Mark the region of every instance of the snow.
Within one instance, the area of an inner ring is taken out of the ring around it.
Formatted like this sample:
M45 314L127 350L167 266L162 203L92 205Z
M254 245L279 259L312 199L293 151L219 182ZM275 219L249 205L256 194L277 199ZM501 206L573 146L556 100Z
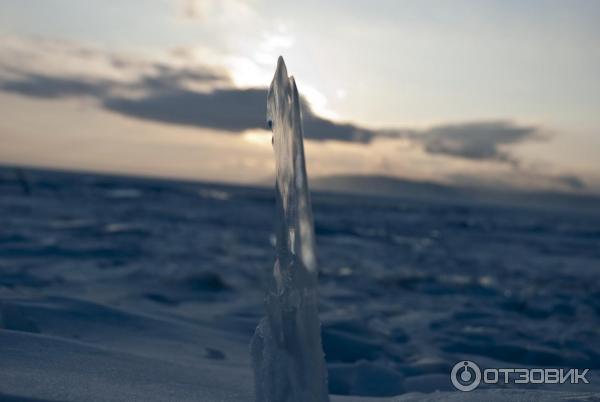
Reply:
M0 401L91 401L158 401L248 402L254 400L252 379L242 337L196 324L192 325L184 321L146 316L92 303L63 298L49 298L35 302L20 300L3 301L2 307L5 329L0 331ZM535 390L482 390L469 393L447 392L428 394L409 394L392 398L347 397L333 396L331 402L370 402L499 401L594 401L598 394L586 392L555 392ZM217 358L206 350L223 350L227 359Z
M230 334L197 325L193 326L174 320L159 319L77 300L60 298L51 298L34 302L20 300L4 301L2 307L4 326L11 329L0 331L0 400L12 396L17 400L31 398L53 401L252 401L252 382L242 342ZM215 359L209 350L224 350L228 360Z
M248 402L255 400L253 373L248 344L264 307L259 273L274 260L269 238L274 208L273 190L44 171L29 172L30 193L25 193L17 183L0 185L0 402L157 401ZM597 270L585 269L599 260L598 220L585 216L416 203L383 201L315 194L319 251L322 339L328 365L330 390L332 402L403 401L595 401L599 397L598 359ZM589 385L558 385L544 388L480 389L466 394L452 390L448 374L454 362L466 357L488 367L555 365L592 368ZM520 263L491 266L488 261L503 261L503 254L511 254ZM423 235L436 228L440 233L430 237L433 246L423 246ZM453 263L450 251L461 250L463 258ZM394 265L400 249L405 266ZM403 235L399 242L393 231Z

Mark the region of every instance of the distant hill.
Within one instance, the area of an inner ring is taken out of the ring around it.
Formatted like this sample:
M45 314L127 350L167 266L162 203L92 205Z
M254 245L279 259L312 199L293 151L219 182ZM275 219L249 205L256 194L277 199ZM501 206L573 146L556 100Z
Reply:
M600 214L600 195L542 191L521 191L514 189L502 188L450 185L424 181L418 181L380 175L334 175L336 176L309 177L309 184L311 191L375 196L393 198L448 202L459 204L472 203L481 203L495 205L515 205L539 208L556 208L583 211L587 213ZM190 183L201 183L219 186L240 186L273 188L274 177L266 178L253 185L244 184L220 183L160 177L148 177L109 173L76 171L71 171L58 169L8 166L0 164L0 191L3 186L18 186L25 194L36 190L35 173L71 175L92 175L102 177L122 177L140 180L170 181Z
M423 181L416 181L386 176L372 175L340 175L311 178L310 183L311 188L316 191L342 193L372 195L379 196L442 201L447 202L468 203L473 202L504 205L517 205L533 207L577 209L600 213L600 197L594 195L541 191L525 191L504 188L500 189L462 186L455 186Z

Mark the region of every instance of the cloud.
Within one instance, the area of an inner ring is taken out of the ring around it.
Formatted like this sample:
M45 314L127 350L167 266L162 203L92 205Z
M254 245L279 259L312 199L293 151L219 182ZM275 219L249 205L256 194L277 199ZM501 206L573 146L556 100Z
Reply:
M155 63L153 66L153 73L142 75L139 79L138 85L143 88L156 91L159 90L169 90L173 88L179 88L196 84L209 84L214 87L221 83L226 84L231 84L229 77L224 71L209 68L201 66L196 66L193 70L189 67L178 67L170 66L165 64Z
M237 135L247 130L265 128L267 88L240 88L235 86L228 70L221 66L202 62L212 58L192 56L183 48L154 60L127 54L119 54L73 42L42 39L30 40L0 38L0 91L41 99L80 98L93 99L101 109L139 119L164 123L217 130L224 134ZM337 141L359 144L368 144L380 139L401 139L422 149L427 156L429 166L457 162L465 166L465 162L492 162L478 165L477 176L481 178L488 172L486 181L496 180L501 172L506 173L506 183L513 185L521 180L526 187L543 183L549 187L577 191L586 189L585 183L575 176L555 171L551 174L523 166L510 149L528 141L546 140L539 127L522 125L509 121L486 121L441 125L421 130L402 128L375 129L348 122L339 122L316 114L308 101L302 98L305 137L314 141ZM451 161L431 156L456 159ZM468 177L470 184L475 179Z
M122 82L103 78L50 76L37 73L22 74L19 78L0 80L0 90L38 98L90 97L98 99L102 107L113 112L137 118L166 123L216 129L237 134L248 129L264 128L266 88L255 88L247 89L227 87L201 91L192 89L194 85L211 87L228 82L226 76L210 70L193 70L157 64L148 72L141 73L134 82ZM310 139L321 141L332 140L367 144L378 138L405 138L422 145L425 151L432 154L441 154L469 159L502 161L514 163L515 159L499 147L539 137L535 127L520 127L508 122L484 122L439 126L424 131L404 130L375 130L348 123L336 122L316 115L304 99L303 106L305 136Z
M587 187L585 183L579 178L575 176L571 175L563 175L555 178L555 180L558 184L563 186L571 190L585 190Z
M31 97L44 98L89 97L97 99L102 107L113 112L132 117L166 123L214 129L232 133L237 133L250 129L265 128L266 100L267 88L252 88L248 89L227 87L220 88L214 84L229 82L223 76L210 71L193 71L187 68L177 69L171 66L155 65L151 73L142 73L134 82L123 82L101 78L64 77L45 75L37 73L21 74L18 78L0 79L0 90ZM337 123L318 116L312 112L309 103L303 100L304 125L306 138L320 141L331 140L366 143L371 142L379 133L351 124ZM216 87L211 90L194 90L194 84L200 89L204 83L207 88Z
M425 151L432 154L439 154L475 160L492 160L516 164L517 160L501 147L516 144L526 141L543 138L536 127L530 126L518 126L508 121L492 121L490 122L475 122L459 124L437 126L411 136L415 140L421 143Z
M256 17L256 11L249 2L241 0L229 0L225 1L219 0L180 0L181 10L180 14L184 19L197 20L208 23L212 20L222 23L238 23L245 19Z
M266 124L265 120L267 89L258 88L250 89L238 89L234 88L220 89L205 93L197 92L175 87L168 87L158 91L154 90L148 95L140 98L107 97L102 100L105 108L114 112L139 118L168 123L209 128L233 132L240 132L250 129L265 128ZM305 100L303 107L305 136L310 139L322 141L331 140L366 143L371 142L378 133L350 124L341 124L315 115Z
M57 77L50 77L38 74L30 74L23 78L15 80L5 80L0 83L0 89L6 92L10 92L32 97L43 98L59 98L73 96L85 96L100 97L104 96L106 84L99 81L87 81L83 79L72 79Z
M246 129L265 128L266 88L234 88L227 71L222 68L187 61L183 63L170 60L158 62L105 51L68 42L46 41L41 43L14 40L0 43L0 60L14 60L13 64L0 64L0 90L38 98L88 97L96 99L101 107L119 114L152 121L220 130L226 133L240 133ZM404 138L422 147L427 153L471 160L492 161L516 165L518 161L508 152L507 147L527 141L541 138L536 127L516 125L506 121L469 123L439 126L424 130L389 129L383 130L369 128L350 123L337 122L317 115L303 98L304 129L306 138L319 141L331 140L367 144L379 138Z
M140 98L110 97L103 98L103 104L106 109L122 114L139 118L161 122L209 128L233 132L240 132L248 129L265 127L265 108L266 90L260 89L220 89L205 93L172 87L162 91L154 92Z

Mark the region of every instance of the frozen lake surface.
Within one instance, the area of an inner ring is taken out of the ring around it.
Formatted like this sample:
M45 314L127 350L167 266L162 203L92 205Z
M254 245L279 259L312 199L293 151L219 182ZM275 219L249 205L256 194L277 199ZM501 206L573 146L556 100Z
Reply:
M19 185L11 168L0 170L0 390L0 400L15 401L185 401L252 401L252 380L248 344L263 310L261 276L274 263L274 190L267 189L28 170L30 196ZM598 400L600 361L600 215L562 210L541 210L315 193L313 199L320 282L322 333L332 395L401 396L396 400ZM448 375L453 365L461 359L470 359L485 367L559 367L592 369L589 385L545 385L543 393L531 385L500 391L485 389L468 394L454 391Z

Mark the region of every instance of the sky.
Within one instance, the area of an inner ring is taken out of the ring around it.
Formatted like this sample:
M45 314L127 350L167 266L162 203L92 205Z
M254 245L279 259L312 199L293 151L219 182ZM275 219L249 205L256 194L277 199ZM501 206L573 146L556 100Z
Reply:
M284 57L302 95L308 171L313 177L341 174L381 175L462 185L600 193L600 3L595 1L364 1L156 0L0 0L0 163L244 183L261 183L273 176L274 161L269 134L265 129L266 92L280 54Z

